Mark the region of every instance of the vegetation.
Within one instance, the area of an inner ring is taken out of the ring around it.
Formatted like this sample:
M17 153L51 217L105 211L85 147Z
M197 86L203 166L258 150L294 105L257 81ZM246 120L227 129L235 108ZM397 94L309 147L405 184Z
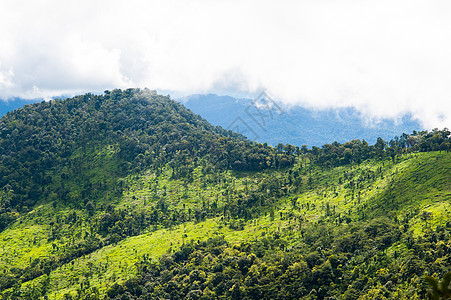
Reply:
M159 170L166 165L172 169L173 178L188 177L199 164L199 160L205 160L213 170L229 169L243 171L253 171L279 167L286 167L294 163L294 156L290 153L278 153L271 147L246 141L242 136L212 126L167 97L160 96L151 91L130 89L125 91L116 90L101 96L88 94L70 99L45 102L25 106L3 117L0 122L0 186L4 187L0 223L0 231L15 218L11 211L25 212L41 200L50 200L47 195L52 193L54 201L80 208L97 200L120 196L122 187L117 180L121 177L147 169Z
M405 134L387 143L380 138L374 146L358 140L342 144L334 143L312 148L280 144L274 147L249 141L242 136L211 125L179 104L150 90L129 89L108 91L103 95L88 94L72 98L29 105L6 115L0 121L0 299L214 299L218 298L257 299L422 299L427 296L447 298L449 284L451 237L451 161L450 132L446 129Z

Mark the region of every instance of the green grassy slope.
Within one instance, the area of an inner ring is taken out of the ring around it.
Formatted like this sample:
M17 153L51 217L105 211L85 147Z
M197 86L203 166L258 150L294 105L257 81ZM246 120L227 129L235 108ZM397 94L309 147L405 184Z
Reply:
M396 169L383 192L376 196L380 201L373 201L368 206L367 210L370 215L381 215L390 212L397 212L401 219L408 220L409 224L415 228L415 233L424 227L423 221L434 228L439 224L444 224L450 220L451 208L451 163L449 155L435 152L420 155L411 160L407 166L402 165Z
M262 236L279 232L287 241L287 247L299 247L308 241L305 232L316 226L332 226L338 233L345 224L354 224L383 215L387 215L397 219L400 227L416 236L421 236L450 221L450 179L451 153L430 152L406 156L394 165L389 161L370 161L357 165L326 170L314 169L311 173L305 169L301 176L304 185L311 179L313 188L283 196L274 203L274 213L269 210L248 220L234 220L218 211L218 216L197 222L189 222L169 228L150 227L146 233L101 248L91 253L63 264L50 272L31 281L24 281L19 289L24 293L46 281L49 298L62 299L67 295L83 295L97 292L101 297L116 282L120 283L133 276L138 272L136 265L146 254L155 262L165 253L176 251L184 243L221 236L230 243L252 242ZM154 195L163 195L169 209L194 210L204 201L217 201L219 207L228 201L224 195L225 185L216 184L199 175L186 185L183 181L170 178L170 170L157 175L151 172L139 177L132 176L123 179L129 187L118 201L117 206L126 208L132 206L141 210L150 210L162 199ZM53 242L59 249L47 242L51 227L41 220L52 214L71 214L49 206L40 206L30 213L41 217L29 217L19 221L1 234L3 268L20 266L38 257L51 257L70 243L73 235L86 238L90 231L87 221L80 220L76 225L60 231L61 237ZM273 176L285 177L285 172L235 174L228 172L222 174L221 180L234 186L235 190L244 192L249 185ZM408 250L402 241L394 243L390 247L401 253ZM354 189L350 187L350 181L360 182ZM362 178L374 173L374 177L367 179ZM417 180L423 181L419 187ZM43 224L37 225L39 219Z

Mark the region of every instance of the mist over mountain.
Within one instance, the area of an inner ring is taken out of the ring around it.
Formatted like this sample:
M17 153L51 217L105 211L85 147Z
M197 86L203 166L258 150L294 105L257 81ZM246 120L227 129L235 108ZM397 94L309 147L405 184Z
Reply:
M345 108L334 110L317 110L305 108L300 106L286 107L274 102L263 94L254 99L238 99L228 96L220 96L213 94L198 94L179 99L184 105L195 113L200 115L212 124L241 133L252 140L273 145L289 143L298 146L304 145L313 146L318 146L335 141L342 143L355 139L364 139L371 144L375 143L378 137L388 141L395 136L421 129L419 122L406 115L399 120L385 119L374 121L364 119L355 108Z

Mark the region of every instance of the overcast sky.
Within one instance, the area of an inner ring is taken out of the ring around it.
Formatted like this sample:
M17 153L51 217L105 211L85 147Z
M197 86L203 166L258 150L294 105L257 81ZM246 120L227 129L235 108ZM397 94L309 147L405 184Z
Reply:
M137 87L146 87L168 92L178 97L195 93L212 93L253 96L264 90L278 100L315 108L355 107L368 117L396 117L409 112L427 128L451 126L451 1L380 0L374 1L355 0L269 1L213 1L132 1L76 1L0 0L0 98L18 97L33 98L102 91L106 89Z

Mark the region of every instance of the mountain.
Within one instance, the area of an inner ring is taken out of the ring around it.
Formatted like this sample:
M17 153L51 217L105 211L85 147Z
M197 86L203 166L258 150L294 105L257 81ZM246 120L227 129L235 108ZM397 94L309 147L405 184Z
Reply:
M252 140L273 145L280 143L284 144L318 146L335 141L342 143L355 139L364 139L370 143L375 143L378 137L388 141L395 136L421 129L420 124L407 115L398 121L383 119L373 124L364 120L358 111L353 108L344 108L333 110L316 110L304 108L300 106L287 107L274 101L264 93L254 99L237 99L227 96L221 96L210 94L192 95L179 100L187 107L197 114L202 116L213 125L217 125L227 129L231 129L241 133Z
M168 163L173 170L172 178L177 178L190 173L202 160L205 165L209 164L213 168L252 171L291 165L294 160L293 155L276 155L275 150L267 146L250 142L240 135L220 128L215 128L174 101L148 90L130 90L123 91L111 91L102 96L88 94L64 100L57 100L27 105L3 117L0 122L0 159L1 173L0 186L7 186L9 200L4 203L5 210L11 207L19 211L27 209L53 192L57 194L57 198L75 205L81 203L85 199L96 199L110 193L116 184L118 178L150 168L158 170ZM79 194L71 195L71 188L78 189Z
M242 135L214 126L179 103L148 89L110 90L101 95L87 94L71 98L31 104L7 113L0 121L0 299L321 299L332 298L347 299L424 299L428 292L445 295L447 290L439 286L437 279L444 278L445 285L450 270L451 228L451 140L449 130L421 131L394 137L389 144L378 138L373 146L362 140L326 143L321 147L298 147L287 144L273 147L248 140ZM428 289L427 282L438 286Z
M227 96L220 96L212 94L200 94L185 97L177 100L195 113L200 115L213 125L218 126L238 132L253 140L275 146L279 143L297 145L320 146L335 141L342 143L355 139L364 139L370 143L375 143L378 137L388 141L395 136L405 133L409 133L422 127L408 115L403 116L400 120L385 119L373 122L365 120L355 108L345 108L333 110L319 110L309 109L298 106L286 107L274 101L264 93L255 99L237 99ZM24 105L41 101L39 100L25 100L17 98L7 101L0 101L0 116ZM256 106L255 102L261 104Z
M26 100L19 98L15 98L11 99L7 100L9 101L1 100L0 98L0 116L4 116L7 112L12 111L25 105L31 104L36 102L40 102L40 101L36 99L32 100Z

